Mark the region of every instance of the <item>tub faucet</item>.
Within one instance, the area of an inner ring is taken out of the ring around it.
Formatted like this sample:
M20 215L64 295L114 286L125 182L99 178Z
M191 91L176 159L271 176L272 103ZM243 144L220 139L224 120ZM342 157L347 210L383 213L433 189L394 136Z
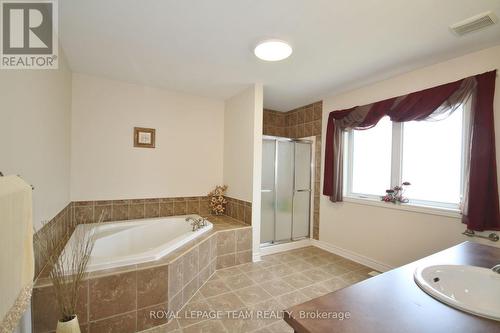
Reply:
M206 226L206 222L205 218L201 218L197 219L193 217L190 217L186 218L186 220L187 222L192 221L191 223L192 227L192 231L195 231L205 226Z
M185 220L186 222L193 221L192 224L197 220L197 219L191 216L187 217Z
M492 271L498 274L500 274L500 264L495 265L493 268L492 266Z

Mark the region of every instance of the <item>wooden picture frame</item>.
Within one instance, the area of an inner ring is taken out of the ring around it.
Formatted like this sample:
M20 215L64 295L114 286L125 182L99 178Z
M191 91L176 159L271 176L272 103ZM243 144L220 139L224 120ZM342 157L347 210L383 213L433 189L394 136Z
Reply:
M155 148L155 129L151 128L134 127L134 147L145 148Z

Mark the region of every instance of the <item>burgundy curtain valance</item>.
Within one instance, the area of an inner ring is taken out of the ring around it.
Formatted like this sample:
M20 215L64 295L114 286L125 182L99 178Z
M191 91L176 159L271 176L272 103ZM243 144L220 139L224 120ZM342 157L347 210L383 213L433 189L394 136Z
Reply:
M350 129L368 129L375 126L382 117L389 116L391 120L396 122L419 121L439 118L450 114L461 104L472 98L471 109L471 116L472 124L470 129L471 145L469 155L470 160L468 173L469 177L466 188L466 197L463 203L463 220L472 230L500 230L500 220L495 149L493 114L493 104L495 85L496 71L491 71L406 95L387 99L367 105L336 111L330 112L328 119L326 138L323 194L329 196L332 202L342 201L343 172L342 168L343 146L343 131Z

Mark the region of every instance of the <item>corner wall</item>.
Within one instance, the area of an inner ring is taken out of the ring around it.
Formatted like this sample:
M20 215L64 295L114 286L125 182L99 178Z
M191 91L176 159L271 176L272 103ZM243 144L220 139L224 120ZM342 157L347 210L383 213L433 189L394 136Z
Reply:
M435 215L358 204L349 202L339 203L331 203L327 197L321 195L320 240L327 244L370 259L387 266L399 266L467 240L472 240L460 234L466 229L459 219ZM369 103L446 83L476 74L500 68L500 46L497 46L414 71L355 90L326 97L323 101L323 130L326 134L326 126L329 112ZM497 77L495 99L495 117L497 161L500 155L500 81ZM485 240L484 244L496 245ZM323 173L324 157L321 165ZM325 143L323 137L323 148Z
M42 222L51 220L70 203L70 140L71 104L71 73L62 50L59 50L59 70L2 70L0 76L1 107L0 114L0 170L4 175L13 174L21 175L24 180L35 187L33 194L33 223L36 230L40 229Z
M224 124L224 153L223 174L224 184L228 185L227 196L237 199L249 202L253 202L254 144L255 137L257 133L261 140L261 132L257 132L255 127L257 125L256 115L258 92L256 86L251 87L225 101Z
M174 92L75 73L73 79L71 185L71 197L73 201L159 198L166 197L183 197L204 196L216 185L222 183L222 168L224 140L224 105L223 101ZM156 149L133 147L133 127L156 128Z
M252 215L251 219L252 227L252 236L254 260L258 260L260 256L260 212L261 206L260 202L262 158L263 88L261 84L256 84L225 101L224 123L224 153L223 174L224 184L228 185L227 196L236 199L251 203Z

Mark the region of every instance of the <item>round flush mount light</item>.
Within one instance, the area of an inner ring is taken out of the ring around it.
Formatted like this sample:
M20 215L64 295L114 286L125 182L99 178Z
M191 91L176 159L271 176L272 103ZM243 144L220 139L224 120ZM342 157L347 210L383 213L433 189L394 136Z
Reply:
M279 40L268 40L261 42L255 47L254 52L255 56L262 60L269 61L279 61L288 58L292 53L292 47L287 43L283 41Z

